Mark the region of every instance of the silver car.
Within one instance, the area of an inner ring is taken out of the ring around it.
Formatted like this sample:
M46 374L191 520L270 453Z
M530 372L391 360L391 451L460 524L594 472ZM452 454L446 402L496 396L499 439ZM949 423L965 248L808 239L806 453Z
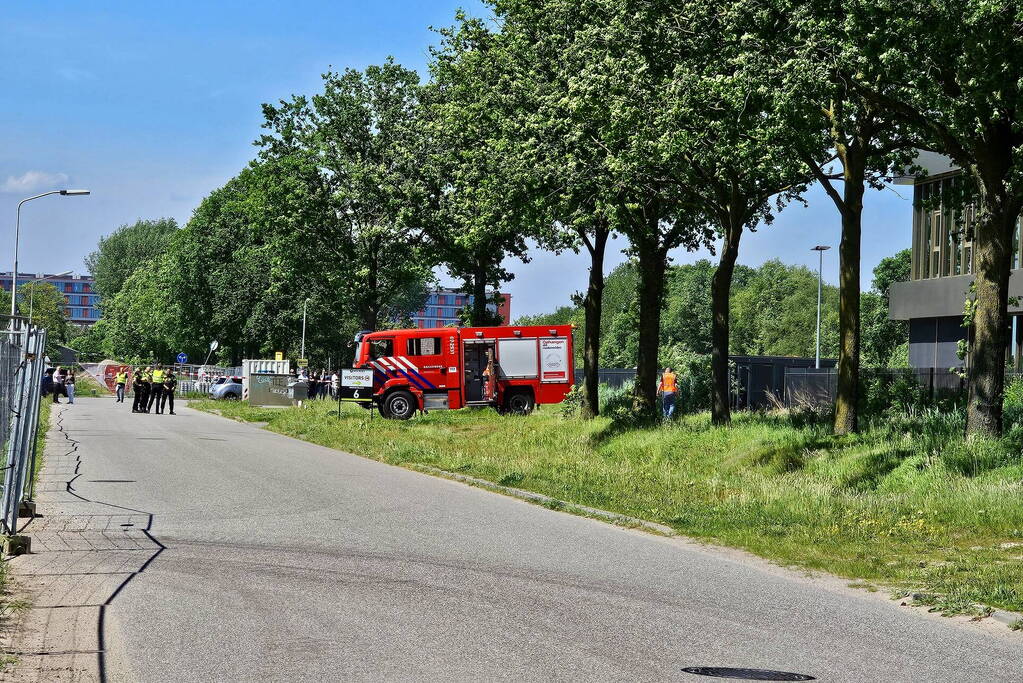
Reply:
M238 377L222 377L216 379L209 389L209 395L211 399L217 400L221 399L226 400L240 400L242 397L242 378Z

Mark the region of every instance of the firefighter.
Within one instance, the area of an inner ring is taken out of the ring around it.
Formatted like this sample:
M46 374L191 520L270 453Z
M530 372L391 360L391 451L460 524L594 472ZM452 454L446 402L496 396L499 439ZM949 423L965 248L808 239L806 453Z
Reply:
M132 411L136 413L145 412L144 408L148 397L148 392L145 377L145 371L140 367L134 370L133 375L133 384L132 386L134 395Z
M669 419L673 417L677 391L677 377L670 367L666 367L662 376L658 390L661 394L662 402L663 415L665 419Z
M162 413L165 372L161 365L156 364L151 374L151 389L146 412L151 412L155 403L156 414Z
M174 408L174 395L177 383L177 379L172 370L168 369L164 378L162 398L159 407L159 411L162 415L164 411L164 405L169 402L169 415L175 415Z
M127 373L122 370L116 374L116 403L124 403L125 386L127 381Z
M494 349L488 348L486 352L487 364L483 372L483 398L487 401L494 401L496 398L496 374L494 364Z

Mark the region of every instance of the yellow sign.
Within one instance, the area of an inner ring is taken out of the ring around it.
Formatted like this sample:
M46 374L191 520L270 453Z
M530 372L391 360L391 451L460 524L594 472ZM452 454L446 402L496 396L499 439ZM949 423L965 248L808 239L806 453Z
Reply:
M275 360L278 361L282 361L283 359L283 352L278 351L276 352L275 353Z
M303 358L299 358L297 362L298 367L304 368L308 367L308 359Z

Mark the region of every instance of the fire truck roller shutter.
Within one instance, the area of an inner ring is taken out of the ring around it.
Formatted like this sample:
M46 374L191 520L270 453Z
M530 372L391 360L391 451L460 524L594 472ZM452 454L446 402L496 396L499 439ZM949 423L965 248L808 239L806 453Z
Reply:
M535 379L538 375L539 358L538 349L538 342L536 338L502 338L497 340L497 359L501 379Z

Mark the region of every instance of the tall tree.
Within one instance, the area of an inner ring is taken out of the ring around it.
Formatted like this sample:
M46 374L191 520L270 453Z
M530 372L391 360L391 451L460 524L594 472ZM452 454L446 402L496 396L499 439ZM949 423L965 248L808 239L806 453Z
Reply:
M656 115L672 104L666 88L675 66L662 56L671 46L664 29L673 22L671 2L607 3L590 0L552 0L544 5L551 14L550 24L561 27L556 43L566 85L561 104L575 122L567 133L578 138L577 148L585 150L585 156L575 153L565 158L567 163L580 164L585 173L587 159L598 159L602 180L599 196L613 227L629 238L628 254L634 256L638 277L638 350L634 408L641 413L652 413L656 398L661 307L669 252L678 247L692 249L707 243L710 235L705 214L694 202L693 179L684 173L685 160L670 153L666 143L673 123Z
M776 104L766 58L749 49L746 29L760 18L758 8L741 1L696 0L653 13L661 18L660 33L664 48L657 54L669 78L661 85L668 98L663 108L657 109L666 152L679 160L677 166L685 184L694 189L697 205L715 224L720 240L718 266L712 283L713 329L712 365L713 381L712 421L717 425L730 421L728 352L729 348L729 300L742 234L761 223L770 224L776 211L789 201L800 196L807 184L809 175L789 146L787 136L792 122Z
M574 86L576 76L587 68L592 54L585 51L564 51L577 29L586 27L588 18L572 10L572 3L549 1L500 0L493 4L501 26L487 55L493 66L495 50L500 50L503 73L492 68L487 73L500 75L485 86L485 91L501 93L492 99L492 109L502 108L502 140L508 147L504 158L508 181L521 196L517 208L531 236L550 251L564 248L585 249L590 261L586 290L575 298L584 311L582 350L584 377L582 415L589 418L599 413L598 388L605 253L615 228L616 199L621 193L619 183L608 163L608 149L592 142L600 132L588 112L575 106L579 98ZM479 23L469 22L474 31Z
M967 431L971 434L999 434L1002 430L1005 355L1009 340L1008 287L1012 263L1014 234L1023 203L1023 54L1023 5L1013 0L909 0L864 0L850 4L852 11L846 24L862 55L852 82L859 91L925 137L927 147L953 158L976 193L976 217L966 229L972 230L975 265L974 333L970 351Z
M507 134L509 126L508 77L513 71L502 37L483 23L459 13L455 27L440 30L441 45L431 50L430 82L423 90L425 120L419 139L419 158L423 172L425 202L419 223L425 230L431 251L452 277L463 282L472 304L465 312L466 322L473 325L497 324L499 320L487 305L496 301L488 295L515 277L504 265L507 256L528 260L528 237L534 234L533 225L520 210L524 195L515 175L513 150Z
M169 297L161 283L167 276L166 269L170 267L171 262L168 256L164 254L141 264L127 279L116 296L105 305L104 318L106 322L105 348L111 357L127 360L131 362L172 362L176 347L178 325L174 301Z
M838 380L833 426L837 434L853 433L858 427L858 404L861 328L860 273L863 203L867 187L879 188L912 160L911 137L905 127L852 84L860 57L857 44L846 30L848 14L845 0L827 0L808 4L782 0L774 13L758 14L756 49L763 51L774 71L776 117L789 119L793 148L836 206L841 219L841 238L839 247L840 277ZM750 40L747 47L754 50L754 42Z
M154 220L139 220L132 224L123 225L112 233L100 239L96 250L90 253L85 259L85 264L95 281L95 289L102 297L101 301L112 300L135 270L147 262L163 253L167 248L178 227L173 218L163 218Z
M395 321L422 306L431 277L429 264L421 253L422 240L419 229L412 224L412 206L423 199L414 142L420 112L418 75L389 59L382 65L324 75L324 91L310 100L298 96L277 106L263 105L268 133L260 139L262 161L284 167L306 186L301 204L293 212L295 226L305 239L306 267L321 274L311 282L322 284L327 294L351 305L363 329L377 329L382 323Z

